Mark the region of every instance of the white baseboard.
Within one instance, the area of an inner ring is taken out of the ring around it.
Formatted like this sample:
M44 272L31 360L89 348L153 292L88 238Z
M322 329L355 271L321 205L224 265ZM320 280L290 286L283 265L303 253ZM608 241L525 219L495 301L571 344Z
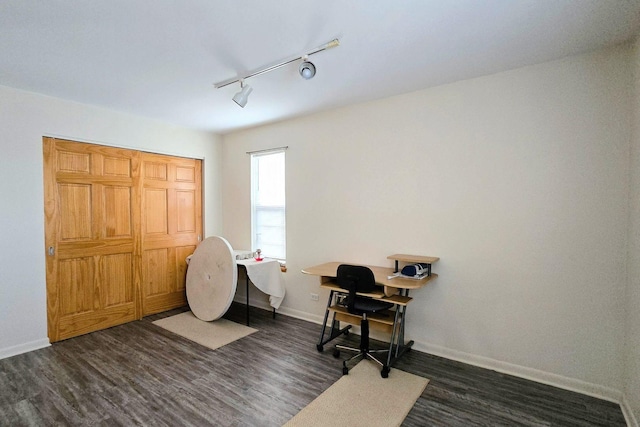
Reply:
M13 356L32 351L47 347L51 345L48 339L44 338L39 340L33 341L10 347L0 349L0 359L8 358Z
M623 395L620 405L628 427L640 427L638 419L636 418L627 398L626 395Z
M493 359L438 346L416 341L413 346L413 349L449 359L484 368L549 385L616 403L621 404L622 396L622 392L612 388L535 369Z

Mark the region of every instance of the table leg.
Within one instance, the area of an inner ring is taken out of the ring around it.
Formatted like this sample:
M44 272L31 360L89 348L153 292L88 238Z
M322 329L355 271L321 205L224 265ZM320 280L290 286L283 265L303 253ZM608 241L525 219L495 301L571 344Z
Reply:
M249 299L249 276L247 272L246 277L246 325L249 326L250 322L250 318Z

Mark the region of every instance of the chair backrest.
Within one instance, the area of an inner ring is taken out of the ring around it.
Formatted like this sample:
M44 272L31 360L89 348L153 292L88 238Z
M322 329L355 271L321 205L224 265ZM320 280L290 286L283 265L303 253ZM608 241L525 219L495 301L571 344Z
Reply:
M349 294L347 298L347 307L349 312L355 312L354 306L356 296L356 292L366 293L371 292L376 288L374 273L367 267L354 265L342 264L338 266L337 273L337 283L340 287L349 291Z

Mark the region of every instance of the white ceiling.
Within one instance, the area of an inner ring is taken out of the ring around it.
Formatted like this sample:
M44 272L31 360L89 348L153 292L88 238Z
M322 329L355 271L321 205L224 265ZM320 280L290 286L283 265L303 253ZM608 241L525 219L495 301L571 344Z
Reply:
M184 126L224 133L255 125L388 96L558 58L620 43L634 36L640 22L640 0L108 0L102 1L72 0L0 0L0 85L7 86L134 114ZM238 84L215 90L212 84L302 53L338 37L341 46L311 56L318 70L315 78L307 81L299 78L297 62L247 81L254 89L244 110L230 99L240 89Z

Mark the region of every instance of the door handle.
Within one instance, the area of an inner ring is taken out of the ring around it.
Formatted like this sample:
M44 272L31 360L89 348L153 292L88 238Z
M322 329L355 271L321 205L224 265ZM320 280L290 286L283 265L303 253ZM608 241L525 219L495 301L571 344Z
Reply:
M50 256L54 256L55 254L55 248L52 246L51 245L48 249L48 255Z

